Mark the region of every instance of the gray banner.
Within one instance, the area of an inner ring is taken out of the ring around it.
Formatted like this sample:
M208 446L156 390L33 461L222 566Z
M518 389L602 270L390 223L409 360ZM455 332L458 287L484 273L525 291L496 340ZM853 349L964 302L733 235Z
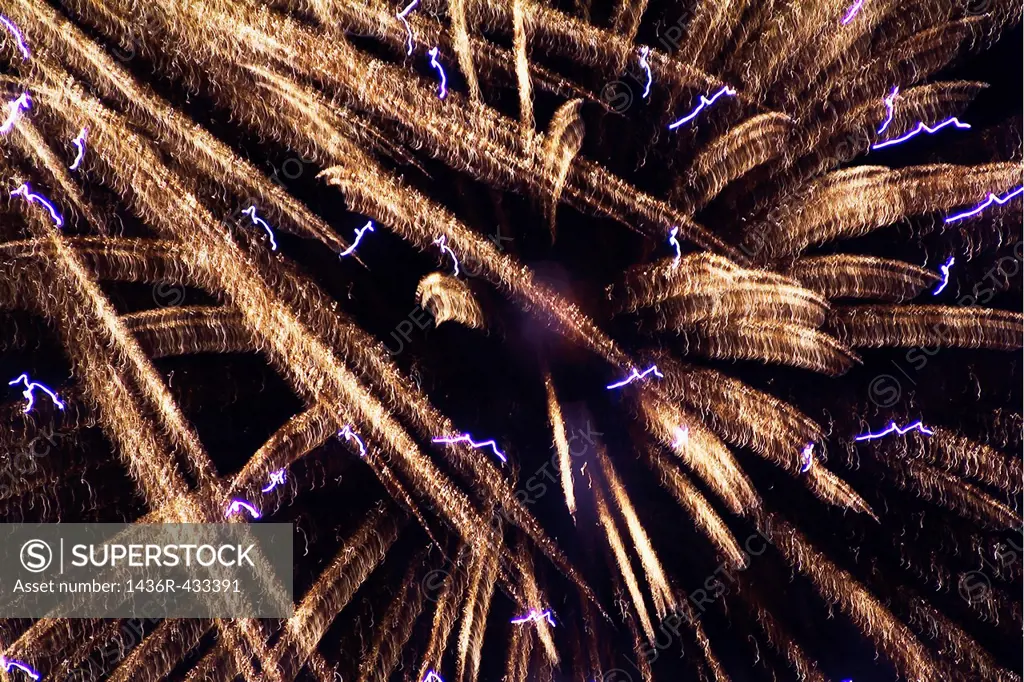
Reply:
M292 616L293 531L291 524L0 524L0 618L70 617L75 618L284 618Z

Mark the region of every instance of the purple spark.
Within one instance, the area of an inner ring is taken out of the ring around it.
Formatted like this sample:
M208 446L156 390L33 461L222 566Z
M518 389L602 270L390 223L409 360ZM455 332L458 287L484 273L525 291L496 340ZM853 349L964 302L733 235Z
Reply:
M846 15L842 20L842 25L846 25L850 23L863 6L865 0L857 0L849 9Z
M942 274L942 280L938 287L933 291L933 295L937 295L943 291L948 284L950 275L950 267L955 263L955 259L952 255L946 263L940 266L940 270Z
M685 426L683 427L675 427L674 430L675 440L672 445L673 449L676 449L688 445L689 437L689 428Z
M244 509L254 519L262 518L260 512L250 503L244 500L235 498L231 502L226 513L226 517L230 517L231 515L239 512Z
M909 132L899 137L872 145L872 149L879 149L895 145L900 144L924 132L929 134L933 134L950 125L954 126L961 129L971 129L970 125L959 121L955 116L940 123L933 128L922 122Z
M346 250L340 253L340 257L346 257L354 253L366 231L374 232L374 226L372 220L363 227L355 230L355 240Z
M899 92L899 86L895 86L892 92L883 100L887 110L887 118L876 132L879 134L883 133L891 123L894 117L894 101Z
M552 612L549 610L539 611L533 608L527 615L517 618L513 618L510 622L514 624L520 624L537 621L543 619L547 620L550 625L555 626L556 624L552 616Z
M1024 186L1014 189L1005 196L1001 198L990 192L987 200L973 209L963 213L950 216L945 219L945 223L955 222L978 214L988 207L995 203L1003 205L1012 199L1024 193Z
M47 209L56 227L61 228L63 225L63 219L53 205L44 197L38 194L32 193L28 183L25 183L11 192L11 196L22 196L30 203L39 203Z
M443 235L433 241L433 244L438 245L443 254L448 253L452 258L454 265L454 275L459 276L459 262L455 253L451 248L447 246L447 237Z
M656 365L652 365L651 367L641 372L634 368L629 376L625 379L607 386L606 389L609 390L620 388L629 384L636 380L642 379L652 373L659 378L664 378L664 376L658 369Z
M871 440L881 438L891 433L896 433L900 435L904 435L913 430L917 430L924 435L934 435L933 431L924 426L921 420L919 420L902 428L891 422L885 430L876 434L869 432L855 437L854 440L858 442Z
M805 473L809 471L813 463L813 453L814 443L808 443L801 453L802 462L801 473Z
M350 426L348 424L336 434L347 439L355 441L360 451L360 457L365 457L367 452L364 444L360 437L354 433Z
M87 128L83 127L78 136L78 137L73 140L73 144L77 147L77 155L69 170L77 170L84 159L86 149L85 142L86 144Z
M5 672L10 673L12 669L16 668L24 672L32 679L37 681L41 679L41 674L23 662L13 659L9 659L1 655L0 656L0 667L3 667Z
M28 93L23 93L15 100L9 102L7 106L9 111L8 115L4 123L0 128L0 134L6 134L13 128L18 116L22 110L28 110L31 106L31 99Z
M22 395L28 401L22 412L27 413L32 409L34 403L34 391L37 389L41 390L48 395L55 406L62 411L65 409L65 405L54 391L42 384L37 382L31 382L28 374L24 373L8 383L8 385L13 386L20 383L24 384L25 388Z
M671 131L693 120L702 110L711 105L721 97L726 94L732 96L736 94L736 91L728 86L724 86L709 99L702 95L700 96L698 105L690 114L676 121L668 126Z
M438 97L443 100L447 94L447 81L445 72L442 66L438 60L439 52L439 48L435 46L435 47L428 51L432 68L433 67L438 71L440 79Z
M433 670L430 670L429 669L422 682L445 682L439 674Z
M271 245L272 251L277 251L277 244L272 229L268 223L256 215L256 207L253 205L247 209L243 210L242 214L250 217L253 224L262 227L268 235Z
M270 474L270 481L267 487L263 488L260 492L267 493L275 489L279 485L284 485L286 478L286 469L281 469Z
M434 443L453 444L463 442L468 442L473 449L478 449L489 446L497 457L504 463L507 463L507 458L498 448L494 440L483 441L479 443L474 442L470 434L464 434L454 437L441 437L432 439Z
M414 35L411 27L407 20L408 15L418 6L420 0L411 0L413 1L395 16L402 21L405 26L407 33L407 55L412 55L413 51L413 43Z
M670 245L674 247L676 254L673 265L677 266L681 260L681 245L677 238L679 227L673 227L668 240Z
M649 95L653 79L652 73L648 59L650 51L650 48L646 46L642 46L640 49L639 64L646 71L647 80L642 97L646 99Z
M19 50L23 56L23 61L29 59L30 53L25 42L24 37L19 29L11 20L0 14L0 21L13 36Z

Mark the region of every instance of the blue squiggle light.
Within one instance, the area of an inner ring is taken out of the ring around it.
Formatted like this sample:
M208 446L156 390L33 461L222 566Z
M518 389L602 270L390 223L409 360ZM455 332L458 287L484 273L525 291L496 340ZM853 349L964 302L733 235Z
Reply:
M808 443L801 453L801 458L802 464L800 472L805 473L810 470L813 463L813 453L814 443Z
M475 449L490 447L494 453L503 463L507 463L507 459L504 453L499 450L495 441L491 440L480 442L475 442L469 434L460 434L462 435L451 437L441 437L432 439L434 443L454 444L462 442L465 442Z
M363 227L355 230L355 238L352 244L347 249L340 253L340 257L346 257L354 253L366 231L374 232L374 226L372 220Z
M939 269L942 274L942 280L938 287L933 291L933 295L938 295L945 289L949 282L950 274L950 269L956 260L952 255L945 264L941 265Z
M270 473L270 481L267 487L263 488L260 492L267 493L275 489L279 485L284 485L286 481L286 469L281 469Z
M86 144L87 128L83 127L78 136L73 140L73 144L77 147L77 154L75 159L69 167L70 170L77 170L80 166L84 158L86 151Z
M407 19L409 15L419 4L419 0L412 0L402 11L396 14L396 18L402 21L406 29L407 35L407 55L412 55L414 46L414 36L412 28Z
M737 91L728 86L724 86L709 99L703 95L700 96L698 104L691 113L669 125L668 129L673 130L691 121L699 115L701 111L710 106L721 97L726 95L735 96Z
M842 25L846 25L850 23L855 17L859 12L863 5L865 0L857 0L849 9L847 13L842 20Z
M23 196L28 203L37 203L43 206L50 214L55 226L59 228L63 227L63 219L57 210L51 202L43 196L32 192L28 183L24 183L16 189L11 192L11 196Z
M261 519L261 513L255 506L243 499L236 498L231 501L224 516L229 517L233 514L239 513L243 510L247 512L252 519Z
M34 395L34 391L38 389L42 391L48 395L55 406L62 411L65 409L66 405L61 401L56 392L43 384L36 382L31 382L28 373L23 373L7 384L13 386L20 383L24 385L25 389L22 393L27 402L23 410L24 413L28 413L34 405L35 400Z
M346 439L355 441L360 451L360 457L365 457L367 451L363 442L359 436L355 434L350 425L347 425L339 431L337 435Z
M915 429L924 435L934 435L933 431L923 425L922 421L919 420L904 427L900 427L893 421L882 431L878 433L873 433L869 432L856 436L853 440L860 442L881 438L892 433L896 433L899 435L903 435Z
M656 365L653 365L642 372L640 372L634 368L626 379L607 386L606 389L611 390L623 387L637 380L641 380L650 374L653 374L659 378L664 378L664 376L659 370Z
M676 255L672 266L678 266L681 260L682 253L681 252L681 245L677 237L679 229L678 227L673 227L670 232L668 242L676 250Z
M438 71L440 79L438 97L443 100L447 94L447 78L443 67L438 59L440 53L439 48L435 46L427 52L429 53L431 66Z
M441 676L435 671L431 669L426 674L422 682L445 682Z
M454 269L454 274L457 278L459 274L459 261L455 253L451 248L447 246L447 239L446 235L442 235L433 241L433 244L438 245L442 253L442 254L447 253L450 255L453 261Z
M6 673L10 673L14 669L20 670L29 676L33 680L37 681L41 679L41 674L25 663L15 659L10 659L0 655L0 667L2 667Z
M529 613L524 616L511 619L511 624L521 624L529 622L533 622L542 620L546 620L550 625L555 626L556 624L552 616L552 611L548 610L540 611L533 608Z
M17 46L23 57L23 61L29 59L30 53L23 35L19 28L8 18L0 14L0 21L13 36Z
M0 127L0 134L8 134L13 128L21 111L31 109L31 98L27 92L21 94L17 99L12 101L7 104L8 110L8 114L4 122Z
M272 230L269 224L264 220L256 215L257 208L253 205L242 211L242 214L250 217L253 225L256 225L265 230L268 235L270 242L272 251L277 251L277 244Z
M924 132L928 134L933 134L951 125L961 129L971 129L970 125L959 121L955 116L940 123L933 127L921 122L913 129L907 133L899 137L872 145L872 149L875 150L900 144L913 138Z
M895 107L894 103L895 99L899 92L899 86L895 86L892 92L883 100L887 110L887 117L877 132L879 134L883 133L889 126L893 120Z
M1017 196L1024 194L1024 185L1011 191L1001 198L992 193L989 193L987 200L969 211L951 216L945 218L945 223L955 222L978 214L994 203L1003 205Z
M646 73L647 80L642 97L645 98L649 97L651 86L653 81L653 77L649 61L650 48L646 46L642 46L639 50L640 54L639 59L639 63Z

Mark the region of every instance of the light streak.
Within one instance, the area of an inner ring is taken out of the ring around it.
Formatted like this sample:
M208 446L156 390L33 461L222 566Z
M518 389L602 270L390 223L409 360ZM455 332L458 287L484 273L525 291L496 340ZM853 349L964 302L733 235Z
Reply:
M847 13L842 20L842 25L846 25L850 23L863 6L865 0L857 0L849 9Z
M263 488L260 492L267 493L275 489L279 485L284 485L286 480L286 469L281 469L270 474L270 482L267 487Z
M638 370L634 368L629 376L625 379L607 386L606 389L609 390L620 388L625 386L631 383L635 380L639 380L644 378L648 375L652 373L659 378L664 378L664 376L658 369L656 365L653 365L642 372L638 372Z
M10 673L15 668L21 670L34 680L40 680L42 676L39 672L35 670L28 665L20 661L13 659L9 659L3 656L0 656L0 664L6 673Z
M1024 193L1024 185L1009 192L1007 195L1001 198L992 193L989 193L987 200L973 209L963 213L950 216L945 219L945 223L955 222L978 214L988 207L995 203L1003 205L1012 199Z
M449 253L452 259L454 266L454 275L459 276L459 262L455 253L451 248L447 246L447 237L443 235L433 241L434 244L439 246L442 253Z
M0 21L13 36L19 50L23 56L23 61L29 59L30 55L30 52L26 45L24 37L19 28L15 25L13 21L2 15L0 15Z
M884 103L887 109L887 118L876 132L879 134L883 133L891 123L894 117L894 101L899 92L899 86L895 86L892 92L884 99Z
M676 252L676 256L674 260L673 266L678 266L681 260L681 245L677 237L679 229L678 227L673 227L668 240L669 244L673 246Z
M8 115L4 123L0 128L0 134L6 134L12 129L21 111L31 109L31 99L28 93L23 93L15 100L9 102L7 106L9 111Z
M268 235L271 245L272 251L277 251L277 244L272 230L270 226L267 222L256 215L257 208L253 205L242 211L242 214L250 217L253 224L262 227Z
M354 440L358 447L360 452L360 457L365 457L367 451L363 442L359 436L352 430L350 425L347 425L336 434L348 440Z
M408 15L418 6L420 0L413 0L401 11L395 17L402 21L405 26L407 33L407 55L412 55L414 43L414 35L411 26L407 20Z
M917 430L924 435L934 435L933 431L924 426L921 420L915 422L901 428L896 423L891 421L886 429L876 434L869 432L855 437L854 440L858 442L866 441L881 438L891 433L896 433L899 435L904 435L913 430Z
M86 150L86 144L87 128L82 128L77 138L73 139L73 143L77 149L77 155L73 163L69 167L70 170L77 170L80 166L84 158Z
M346 250L340 253L340 257L346 257L354 253L366 231L374 232L374 226L372 220L363 227L355 230L355 240Z
M27 402L23 412L28 413L32 408L34 404L34 391L37 389L41 390L48 395L55 406L62 411L65 409L65 404L59 398L56 392L43 384L36 382L31 382L28 373L23 373L13 380L9 382L10 387L20 383L24 383L25 389L22 393Z
M439 674L433 670L430 670L429 669L422 682L445 682Z
M939 269L942 274L942 280L938 287L933 291L933 295L937 295L945 289L949 282L950 272L950 267L955 263L955 259L952 255L945 264L941 265Z
M438 71L440 79L438 97L443 100L447 94L447 78L443 67L438 60L439 52L439 48L435 46L435 47L428 51L432 68L433 67Z
M543 619L547 620L550 625L555 626L556 624L552 616L552 612L549 610L539 611L533 608L527 615L517 618L513 618L510 622L514 624L520 624L537 621Z
M32 193L28 183L24 183L19 187L11 192L11 196L22 196L30 203L38 203L46 208L50 214L55 226L59 228L63 227L63 220L59 213L50 201L43 196L38 194Z
M493 439L477 443L472 438L470 434L460 434L462 435L451 437L441 437L432 439L434 443L453 444L463 442L469 443L474 449L478 449L486 447L490 447L494 453L503 463L507 463L507 459L504 453L499 450L496 443Z
M697 106L691 113L669 125L669 129L673 130L693 120L699 113L719 99L722 95L735 95L736 91L728 86L725 86L709 99L701 95Z
M951 125L961 129L971 129L970 125L959 121L956 117L952 117L932 127L922 122L909 132L899 137L872 145L872 149L876 150L879 149L900 144L918 135L923 132L933 134Z
M238 513L243 509L248 512L252 519L258 519L262 517L258 509L250 503L244 500L236 498L232 500L228 508L225 516L229 517L233 514Z
M685 427L675 427L674 430L675 440L672 445L673 449L676 449L688 445L689 435L689 428L684 426Z
M640 51L639 62L641 67L645 70L647 78L645 89L642 95L643 99L649 96L653 78L651 68L648 59L650 51L650 48L646 46L641 46Z
M814 443L808 443L801 453L802 462L801 473L805 473L809 471L813 463L813 453Z

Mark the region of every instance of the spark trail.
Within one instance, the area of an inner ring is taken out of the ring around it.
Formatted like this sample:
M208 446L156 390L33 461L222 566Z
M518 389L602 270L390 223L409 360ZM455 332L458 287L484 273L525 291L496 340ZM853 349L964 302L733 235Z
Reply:
M367 231L371 232L375 231L372 219L363 227L355 230L355 239L349 247L340 253L340 257L346 257L354 253L364 235Z
M13 127L21 111L31 109L31 99L28 93L22 93L17 99L8 103L8 115L4 122L0 127L0 134L7 134Z
M808 443L801 453L801 458L802 464L801 469L801 473L805 473L810 470L813 463L813 443Z
M935 296L939 294L948 286L950 275L950 267L955 263L955 259L952 255L945 264L941 265L939 269L942 274L942 279L938 287L932 292Z
M670 233L668 241L671 246L676 250L676 254L673 265L677 266L681 260L682 256L681 249L681 245L677 237L679 229L678 227L673 227Z
M956 117L952 117L932 127L922 122L909 132L899 137L872 145L872 149L875 150L897 145L907 141L917 136L923 132L930 134L934 134L947 127L953 125L960 129L971 129L970 125L959 121Z
M0 22L12 35L18 48L22 55L24 60L28 60L31 54L27 46L23 35L15 23L5 16L0 15Z
M498 448L496 443L493 439L477 443L472 438L470 434L462 434L462 435L451 437L440 437L432 439L434 443L453 444L465 442L475 449L490 447L494 453L503 463L507 463L507 457Z
M865 0L858 0L848 9L847 13L841 21L842 25L846 25L851 22L863 7Z
M22 196L29 203L37 203L43 206L50 214L55 226L59 228L63 227L63 219L57 210L50 201L43 196L32 192L28 183L24 183L16 189L11 192L11 196Z
M265 230L269 238L272 252L277 250L277 244L272 230L269 224L264 220L256 215L257 208L252 204L250 207L242 211L242 214L251 218L252 224L260 227Z
M243 510L247 512L253 519L261 519L261 514L257 508L247 501L237 498L232 500L227 509L225 516L229 517L233 514L239 513Z
M0 656L0 667L2 667L6 673L10 673L12 670L17 669L22 671L32 679L37 681L41 679L41 674L23 662L13 659L9 659L3 656Z
M355 434L350 425L347 425L339 431L337 435L348 440L354 441L358 447L360 452L360 457L364 457L367 453L364 442L362 440L357 434Z
M438 98L443 100L447 94L447 80L445 71L438 59L440 53L439 48L435 46L428 51L431 66L437 70L440 78Z
M1003 205L1014 198L1024 193L1024 185L1011 191L1001 198L992 193L989 193L987 200L970 210L963 213L953 215L945 218L945 223L951 223L971 217L980 213L994 203L996 204Z
M645 71L647 79L642 97L645 98L649 97L651 87L653 80L653 76L648 58L650 52L650 48L646 46L642 46L640 49L639 64Z
M267 493L275 489L279 485L284 485L286 481L286 469L281 469L270 474L270 483L264 488L260 492Z
M896 433L899 435L904 435L911 431L916 430L925 435L934 435L933 431L923 425L922 421L919 420L901 428L895 422L891 422L883 431L876 433L869 432L856 436L853 440L860 442L881 438L892 433Z
M452 257L454 268L454 274L457 278L459 274L459 261L455 253L447 244L447 237L443 234L432 242L439 247L442 253L447 253Z
M69 167L70 170L77 170L80 166L84 158L86 150L86 144L87 128L83 127L78 136L73 141L73 143L77 149L77 154L75 159Z
M407 19L409 15L419 4L419 0L412 0L402 11L396 14L396 17L404 24L407 34L407 55L412 55L414 47L414 34L412 28Z
M524 616L511 619L511 624L521 624L543 620L547 620L550 625L555 626L556 624L552 616L552 612L548 610L541 611L534 609Z
M894 103L896 97L899 93L899 86L895 86L892 92L883 100L887 110L887 117L877 131L878 134L883 133L890 125L894 117L895 104Z
M27 402L23 412L28 413L34 405L34 391L38 389L42 391L48 395L55 406L62 411L65 409L65 404L59 398L56 392L43 384L36 382L31 382L28 374L24 373L8 383L11 386L21 383L26 387L22 394Z
M659 370L656 365L653 365L642 372L640 372L634 368L629 376L625 379L607 386L606 389L611 390L623 387L635 381L643 379L650 374L654 374L657 378L664 378L664 376Z
M728 86L724 86L709 99L703 95L700 96L698 104L690 114L674 122L667 127L672 131L696 118L704 109L715 103L718 99L724 95L735 96L737 91Z

